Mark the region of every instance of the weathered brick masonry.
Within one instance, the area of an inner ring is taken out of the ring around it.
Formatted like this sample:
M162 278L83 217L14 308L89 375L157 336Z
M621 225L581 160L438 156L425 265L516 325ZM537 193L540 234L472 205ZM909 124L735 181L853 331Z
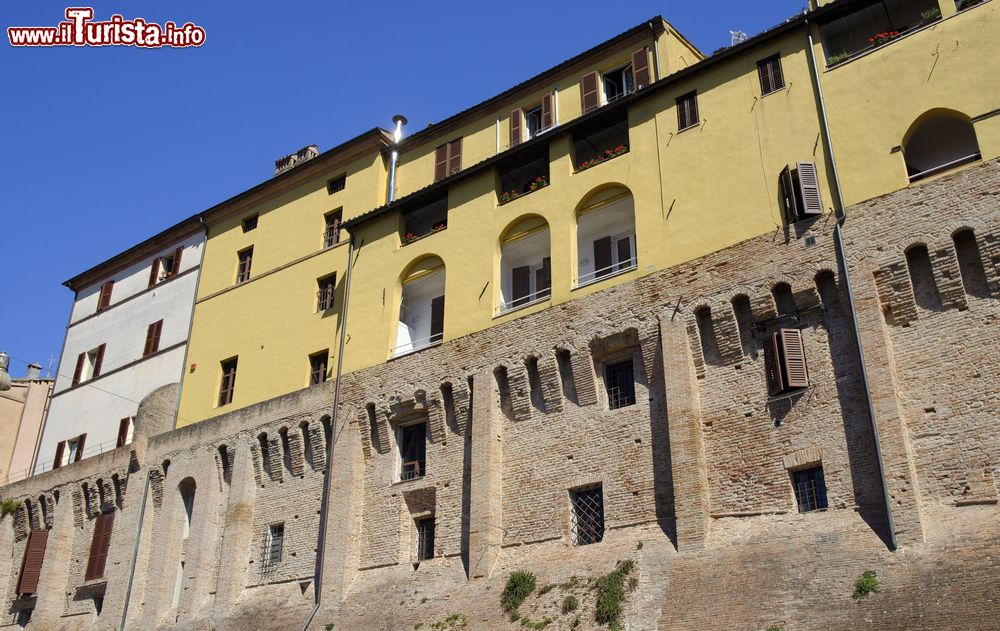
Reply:
M35 607L29 629L117 629L126 598L140 513L145 504L126 627L136 629L298 629L312 608L324 470L331 474L321 607L312 629L412 629L462 613L470 629L518 628L499 609L499 596L509 571L526 568L557 588L521 607L530 620L553 619L548 628L594 628L593 591L570 580L604 574L620 559L636 560L638 583L625 608L627 629L994 628L1000 608L995 560L1000 554L996 483L1000 435L995 428L1000 400L1000 163L991 162L850 208L843 233L892 511L891 533L846 286L838 265L831 216L748 241L696 261L344 377L337 420L331 423L332 384L324 384L185 428L155 435L140 417L133 445L5 487L3 495L23 500L20 510L4 520L0 540L12 553L0 567L8 624L20 609ZM811 386L790 396L768 398L761 342L779 327L802 330ZM607 532L601 544L573 547L570 491L597 484L602 485ZM397 427L416 421L427 422L426 475L397 482ZM37 597L16 599L14 594L28 531L51 525ZM798 514L789 472L813 464L823 465L830 509ZM94 519L102 508L116 513L105 577L83 581ZM603 366L632 358L636 404L609 410ZM435 557L417 563L415 517L435 518ZM866 600L852 601L853 581L868 568L877 571L884 589ZM284 523L284 553L280 563L264 563L268 525ZM557 603L573 590L581 596L582 610L563 616Z

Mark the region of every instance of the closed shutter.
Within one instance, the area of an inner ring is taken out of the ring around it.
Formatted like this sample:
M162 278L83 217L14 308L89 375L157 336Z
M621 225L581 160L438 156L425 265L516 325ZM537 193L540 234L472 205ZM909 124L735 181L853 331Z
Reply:
M823 206L820 193L817 170L815 163L809 162L797 162L796 166L797 170L800 194L802 202L802 214L806 216L823 215Z
M170 276L175 276L180 273L180 268L183 250L183 247L176 247L173 258L173 263L171 272Z
M448 175L456 173L461 170L462 142L462 138L460 138L448 144Z
M434 177L435 181L443 179L447 176L448 166L448 145L446 144L436 148L435 161L435 173Z
M443 336L444 304L444 296L439 296L431 300L430 342L436 342L442 340Z
M612 272L612 242L611 237L604 237L593 242L594 252L594 265L595 277L599 278Z
M60 441L57 445L55 453L55 456L52 467L53 469L61 467L65 449L66 444L65 441Z
M79 384L81 380L84 363L86 360L86 353L79 353L78 360L75 369L72 384L75 385Z
M554 125L554 98L551 92L542 97L541 110L541 123L542 129L548 129Z
M96 378L101 374L101 370L106 347L106 343L100 345L97 349L95 361L93 371L92 377Z
M126 445L131 418L127 417L120 420L116 443L116 448L121 447Z
M792 175L790 167L786 165L779 177L779 182L780 194L782 199L784 216L787 223L790 224L796 222L799 216L799 212Z
M550 295L551 279L551 261L550 257L543 257L542 266L536 270L536 291L538 297Z
M143 356L147 356L157 352L159 349L159 345L163 321L160 320L148 326L146 339Z
M524 301L530 293L530 279L531 275L530 266L523 266L512 269L512 296L514 302Z
M697 92L692 92L679 97L676 102L678 115L678 129L683 130L698 124L699 118L697 103Z
M780 329L785 384L788 389L808 387L809 383L805 354L801 331L797 329Z
M75 455L75 462L79 461L83 458L83 454L85 447L85 443L87 434L83 432L77 439L77 449Z
M644 47L632 53L631 57L634 83L637 90L642 88L650 84L649 50L648 47Z
M522 142L523 128L523 120L524 116L522 111L519 107L511 112L510 123L510 148L518 145Z
M783 73L781 68L780 55L775 55L758 62L758 69L761 91L761 95L766 95L772 92L779 90L784 87Z
M104 574L114 521L114 512L100 514L95 520L93 536L85 574L85 581L101 578Z
M599 82L599 77L596 71L582 77L581 84L582 113L585 114L598 108L600 103L598 90Z
M99 298L98 311L103 310L109 307L111 300L114 282L112 281L107 281L102 285Z
M765 370L769 394L774 395L782 393L785 389L780 360L780 335L776 333L771 335L769 339L765 341L764 348Z
M159 257L153 260L149 280L148 287L152 287L157 283L159 272L160 266L160 262Z
M18 583L17 594L30 595L36 592L45 552L47 542L48 530L44 529L38 529L30 531Z
M617 241L617 245L618 263L616 267L616 271L629 268L632 265L631 240L630 236Z

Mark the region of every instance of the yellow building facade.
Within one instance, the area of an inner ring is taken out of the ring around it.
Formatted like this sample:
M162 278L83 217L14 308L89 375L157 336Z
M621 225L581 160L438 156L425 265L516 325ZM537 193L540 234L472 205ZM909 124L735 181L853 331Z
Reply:
M965 6L949 0L899 1L897 35L874 44L867 39L892 27L893 16L867 1L837 0L706 58L663 19L650 20L497 96L394 143L388 132L374 130L204 214L208 236L177 423L181 426L308 386L316 353L327 351L326 376L333 377L349 251L353 253L344 371L351 372L590 294L769 232L777 239L808 236L809 221L833 221L832 211L933 178L938 173L1000 154L1000 78L986 69L1000 45L988 35L1000 26L997 6L992 0ZM325 216L339 208L346 227L341 245L328 248L322 237ZM318 281L336 273L334 307L317 312ZM241 255L253 247L249 280L239 281ZM330 181L346 174L344 189L330 193ZM247 217L255 216L255 228L245 232Z

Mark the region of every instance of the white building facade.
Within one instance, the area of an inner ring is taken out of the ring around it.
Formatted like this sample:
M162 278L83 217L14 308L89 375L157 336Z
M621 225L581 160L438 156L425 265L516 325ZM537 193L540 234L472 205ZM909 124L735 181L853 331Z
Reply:
M205 239L204 226L195 216L64 283L76 294L63 345L59 368L34 470L36 474L129 444L132 437L132 420L142 399L157 389L181 381Z

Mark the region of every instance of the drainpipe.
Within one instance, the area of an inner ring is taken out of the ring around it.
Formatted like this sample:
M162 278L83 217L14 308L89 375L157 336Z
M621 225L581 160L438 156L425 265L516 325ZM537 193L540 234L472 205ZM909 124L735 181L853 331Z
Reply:
M836 222L834 230L834 239L840 272L846 288L852 328L859 355L861 373L872 432L878 468L886 511L890 548L895 551L897 547L891 497L886 480L884 461L879 436L875 411L864 353L852 286L850 278L842 232L842 226L846 221L846 211L844 207L842 190L833 150L832 142L818 67L814 52L814 40L808 18L805 25L807 36L807 51L810 62L813 86L817 95L822 134L824 141L824 150L831 169L833 184L836 192L835 209Z
M396 171L398 160L398 152L396 147L402 138L403 126L408 122L405 116L398 114L392 118L395 125L393 134L394 146L391 154L388 187L386 197L386 203L391 203L395 197L395 183ZM350 274L350 266L348 272L348 279Z
M344 352L345 352L347 318L351 279L354 260L355 239L353 234L349 238L348 263L345 280L344 298L340 316L340 335L333 406L331 417L331 438L327 446L326 461L321 507L314 585L315 604L303 626L302 631L308 629L320 607L321 601L324 558L327 530L327 519L332 477L332 465L334 454L334 448L338 435L337 426ZM401 116L397 116L397 135L401 132L401 125L407 120ZM395 160L396 153L394 149L393 154Z

